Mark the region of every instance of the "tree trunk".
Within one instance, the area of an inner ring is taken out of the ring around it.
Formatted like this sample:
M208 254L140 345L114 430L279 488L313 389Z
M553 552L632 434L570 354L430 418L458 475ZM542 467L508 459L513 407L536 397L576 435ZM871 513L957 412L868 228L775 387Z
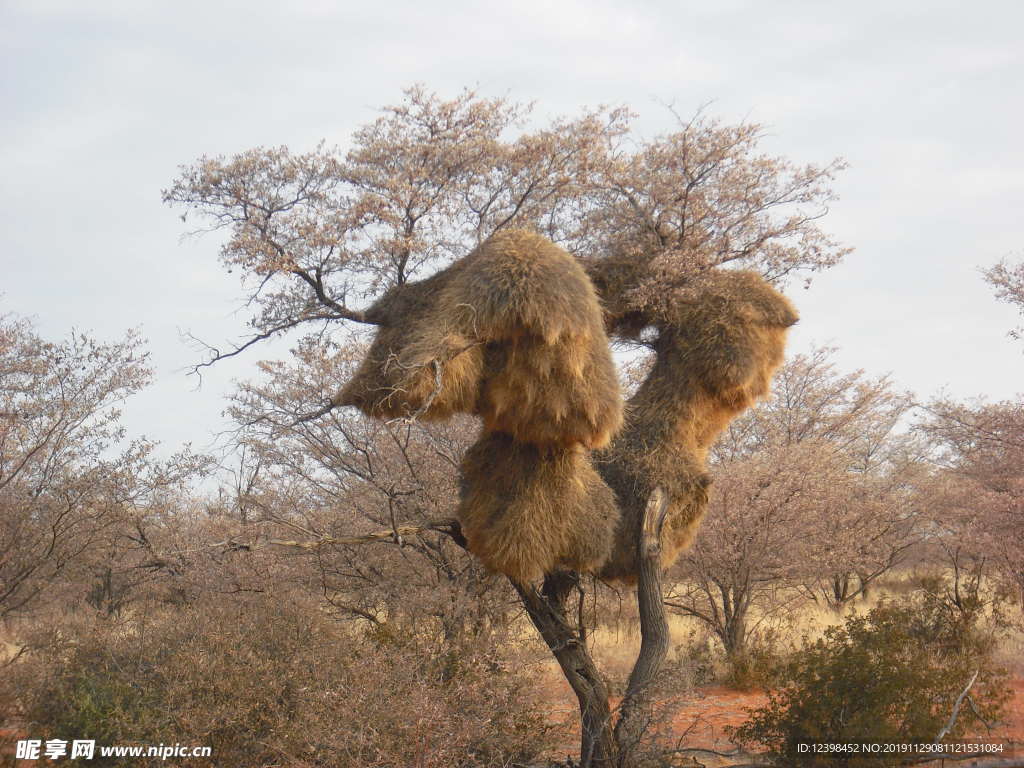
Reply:
M661 534L667 510L667 499L661 489L656 488L648 500L639 531L637 595L642 639L637 660L630 675L615 732L615 739L619 752L620 768L631 768L635 763L640 742L652 719L651 685L667 654L670 636L664 603L661 575Z
M618 752L611 724L608 689L593 660L586 645L583 629L582 616L578 617L577 626L573 627L566 614L566 601L570 590L576 582L576 575L567 573L556 573L546 576L541 592L530 586L522 586L513 582L532 622L557 660L565 677L577 696L581 718L581 768L615 768Z
M850 587L850 579L849 574L835 574L832 578L832 598L830 607L834 612L838 613L842 612L844 606L849 597Z
M731 659L743 656L747 652L746 641L746 635L745 616L737 615L732 618L728 624L723 639L723 644L727 657Z
M719 636L727 656L731 659L743 655L746 651L746 629L747 607L746 591L740 594L732 587L721 588L723 600L722 622Z
M655 489L648 500L637 534L639 538L637 591L642 640L640 651L630 676L617 723L613 731L608 689L587 649L582 612L577 616L576 627L570 623L566 609L567 598L572 588L578 585L578 575L564 572L548 574L541 589L512 583L519 594L531 620L552 652L577 696L581 715L581 751L580 768L633 768L637 761L639 744L652 719L651 685L667 655L670 637L663 599L660 557L661 534L668 506L667 499L661 489Z

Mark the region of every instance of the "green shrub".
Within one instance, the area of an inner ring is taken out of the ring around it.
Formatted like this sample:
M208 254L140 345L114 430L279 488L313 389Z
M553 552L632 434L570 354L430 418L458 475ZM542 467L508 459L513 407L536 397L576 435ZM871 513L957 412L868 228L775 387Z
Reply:
M981 717L990 722L997 718L1008 694L1003 673L991 668L992 639L972 625L950 620L950 614L926 594L903 603L882 603L864 617L849 616L844 625L830 628L820 640L805 643L780 670L783 686L769 693L769 701L762 709L751 711L749 720L730 734L741 743L764 746L785 765L895 765L901 756L856 754L816 755L801 751L801 743L931 743L950 717L955 701L976 669L981 672L970 694L974 707L965 706L947 739L956 739Z

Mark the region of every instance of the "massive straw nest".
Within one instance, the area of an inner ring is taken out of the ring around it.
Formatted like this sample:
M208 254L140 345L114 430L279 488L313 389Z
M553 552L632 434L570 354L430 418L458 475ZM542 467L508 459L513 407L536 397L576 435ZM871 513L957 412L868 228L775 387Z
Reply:
M426 280L395 287L368 311L368 318L381 326L365 358L336 403L356 406L375 418L417 417L426 420L446 418L458 411L480 415L485 432L463 462L463 491L458 514L470 549L492 568L522 583L560 567L589 572L607 559L618 516L612 493L591 467L585 448L605 447L622 423L622 400L597 295L583 268L569 254L538 234L515 230L497 233L466 257Z
M520 230L500 231L465 258L427 280L395 287L367 312L370 319L381 326L359 370L338 398L338 404L355 406L377 418L407 417L417 413L423 419L443 419L458 411L479 414L489 430L506 432L520 441L598 447L606 445L621 423L622 403L597 296L584 270L570 255L540 235Z
M497 233L462 260L426 280L394 287L366 313L380 327L361 367L336 400L378 418L415 417L430 420L468 411L481 417L484 431L463 459L459 517L469 548L489 567L523 584L558 569L600 573L604 579L635 581L641 517L652 490L661 487L670 502L661 544L661 563L666 569L691 542L706 508L709 479L706 464L708 449L730 420L767 393L772 374L782 360L786 331L798 318L790 303L754 272L718 270L661 293L639 290L649 278L641 261L613 257L591 265L590 277L569 254L537 234L516 230ZM622 404L604 325L616 335L637 339L653 334L653 369L628 404L629 422L609 447L622 422ZM587 449L604 449L596 455L596 472ZM593 286L597 285L606 301L603 309Z
M506 433L484 432L462 461L460 521L469 548L489 568L503 573L522 584L559 569L594 572L610 555L619 513L612 491L593 468L587 451L582 446L564 447L559 445L518 442Z
M790 302L754 272L718 271L705 276L686 299L676 300L658 319L654 366L626 408L629 414L626 426L609 449L599 454L596 466L615 492L622 512L613 555L600 574L606 579L634 582L640 519L648 496L659 485L666 493L669 505L661 547L661 565L667 569L692 541L705 510L710 480L706 468L707 451L730 421L768 392L771 376L782 361L787 330L798 318Z

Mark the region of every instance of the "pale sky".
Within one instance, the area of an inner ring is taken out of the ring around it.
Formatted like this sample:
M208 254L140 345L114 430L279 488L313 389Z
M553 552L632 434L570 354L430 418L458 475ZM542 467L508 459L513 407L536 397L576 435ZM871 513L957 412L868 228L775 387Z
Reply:
M839 346L841 365L892 377L925 400L941 390L958 397L1007 398L1024 389L1024 345L1005 336L1020 321L1013 308L996 302L977 269L1024 251L1024 43L1024 2L639 2L424 2L53 0L0 0L0 259L0 311L35 317L42 334L57 339L76 327L110 339L137 325L149 341L157 373L155 385L124 408L128 432L161 440L169 451L187 441L204 450L227 424L220 414L232 380L253 377L260 356L283 355L286 344L228 361L207 374L201 391L185 371L201 354L180 340L183 329L216 343L243 335L238 279L218 266L216 236L180 241L185 225L159 199L180 166L200 156L282 144L303 152L321 139L344 146L353 128L374 118L376 108L399 100L402 88L418 81L448 97L471 85L484 94L537 102L537 117L576 112L587 104L629 104L648 134L672 128L667 101L684 115L711 101L706 113L728 121L750 119L767 125L765 149L798 162L823 163L842 155L851 165L835 185L840 197L823 226L856 251L840 266L789 292L803 315L790 349L825 343Z

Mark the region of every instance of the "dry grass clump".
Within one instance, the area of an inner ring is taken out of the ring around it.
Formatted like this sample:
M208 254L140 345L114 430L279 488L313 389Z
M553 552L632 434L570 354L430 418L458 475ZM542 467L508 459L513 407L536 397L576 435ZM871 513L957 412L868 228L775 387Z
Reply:
M16 700L25 714L30 738L94 738L98 744L180 744L212 746L212 758L191 761L190 765L361 768L370 765L391 768L414 766L479 768L533 761L547 745L543 713L527 691L531 684L517 666L506 662L492 647L438 647L434 640L382 627L374 631L330 621L312 600L236 595L175 609L160 607L118 620L93 614L66 618L59 631L33 638L35 650L5 671L2 690L5 700Z
M636 546L640 516L650 493L659 485L670 499L662 545L662 566L667 569L692 541L705 510L710 479L705 468L708 449L730 421L768 392L771 376L782 362L787 329L797 321L796 313L789 301L753 272L719 271L707 275L688 292L652 317L659 335L651 344L656 356L652 370L627 405L628 422L610 448L598 455L596 466L616 494L622 514L613 555L601 572L602 577L629 583L636 579Z

